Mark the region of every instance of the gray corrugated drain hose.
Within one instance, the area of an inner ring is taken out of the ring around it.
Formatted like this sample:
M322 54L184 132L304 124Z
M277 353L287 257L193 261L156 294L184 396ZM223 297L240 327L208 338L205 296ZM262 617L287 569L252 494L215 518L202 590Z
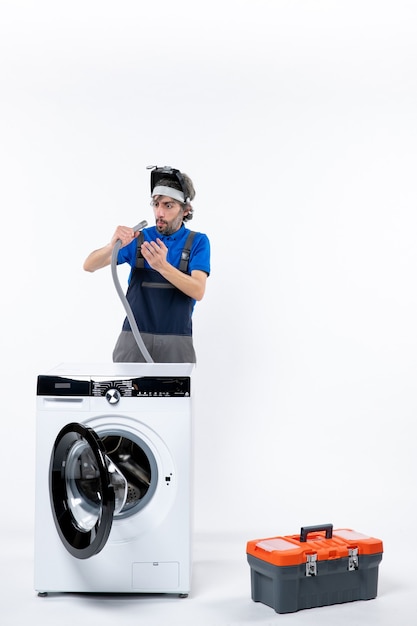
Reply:
M117 273L117 256L122 244L121 240L117 240L112 252L111 265L111 269L114 283L119 296L125 309L130 325L133 334L137 344L143 356L148 363L152 363L154 362L145 345L139 330L131 308L122 288L121 288ZM132 228L136 232L141 230L147 226L147 222L144 220Z

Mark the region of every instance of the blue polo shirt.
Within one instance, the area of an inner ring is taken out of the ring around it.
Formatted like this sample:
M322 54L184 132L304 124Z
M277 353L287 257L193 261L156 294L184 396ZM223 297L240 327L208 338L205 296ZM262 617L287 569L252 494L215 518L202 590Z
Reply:
M196 301L177 289L158 272L152 269L145 260L143 269L136 268L137 244L136 238L128 245L119 250L117 264L128 262L131 267L129 278L129 284L126 296L136 320L138 327L141 332L157 334L184 335L188 336L192 335L192 314ZM167 261L175 267L179 268L182 252L190 231L183 224L178 231L168 236L160 235L155 226L144 229L143 233L145 241L154 241L159 237L168 248ZM208 238L205 234L196 232L190 252L188 268L189 275L194 270L200 270L210 274L210 243ZM126 317L123 326L123 330L132 330Z

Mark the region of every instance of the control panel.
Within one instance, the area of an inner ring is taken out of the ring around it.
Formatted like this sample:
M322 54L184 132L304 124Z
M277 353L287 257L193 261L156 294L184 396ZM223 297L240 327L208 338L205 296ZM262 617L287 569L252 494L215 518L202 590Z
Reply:
M117 391L117 397L155 398L172 397L189 397L191 392L190 387L190 377L162 376L146 376L129 379L123 379L107 380L90 378L82 379L75 379L68 377L39 375L37 386L37 395L48 396L83 396L106 397L109 392Z

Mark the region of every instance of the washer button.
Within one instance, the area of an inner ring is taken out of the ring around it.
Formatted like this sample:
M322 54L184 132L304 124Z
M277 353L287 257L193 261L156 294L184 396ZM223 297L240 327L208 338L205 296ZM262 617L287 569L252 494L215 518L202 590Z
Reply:
M121 397L120 391L114 388L111 388L106 392L106 396L105 396L108 402L113 405L118 403Z

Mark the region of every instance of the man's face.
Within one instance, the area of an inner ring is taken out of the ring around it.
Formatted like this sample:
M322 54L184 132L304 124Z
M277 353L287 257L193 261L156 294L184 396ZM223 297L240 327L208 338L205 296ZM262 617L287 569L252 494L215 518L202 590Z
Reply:
M156 224L156 228L161 235L170 235L176 232L181 227L185 213L181 204L181 203L167 196L157 195L152 198L152 203Z

